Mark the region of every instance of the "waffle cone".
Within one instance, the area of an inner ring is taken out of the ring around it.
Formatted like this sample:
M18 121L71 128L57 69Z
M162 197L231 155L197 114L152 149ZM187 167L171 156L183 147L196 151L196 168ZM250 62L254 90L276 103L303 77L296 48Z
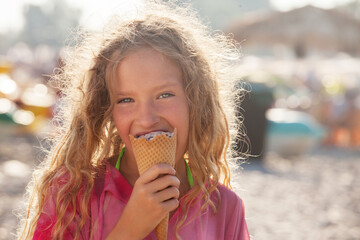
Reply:
M154 139L148 141L144 138L135 138L130 135L130 139L137 164L140 175L141 174L154 165L160 163L167 163L174 167L175 165L176 142L177 138L177 133L176 128L172 137L169 137L164 134L160 135L154 137ZM156 234L159 240L166 240L167 238L168 225L169 217L169 213L161 221L156 228Z

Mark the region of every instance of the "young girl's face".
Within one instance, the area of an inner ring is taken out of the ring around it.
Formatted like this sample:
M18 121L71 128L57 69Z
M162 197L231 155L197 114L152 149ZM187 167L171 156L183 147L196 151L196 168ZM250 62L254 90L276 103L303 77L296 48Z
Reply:
M189 127L189 110L184 89L181 70L177 64L173 61L159 52L151 48L141 48L141 49L131 52L119 63L115 83L115 89L116 103L113 110L113 117L117 130L129 153L133 156L132 148L130 142L129 135L138 136L155 131L160 131L173 132L176 127L177 131L177 140L176 161L182 159L186 150Z

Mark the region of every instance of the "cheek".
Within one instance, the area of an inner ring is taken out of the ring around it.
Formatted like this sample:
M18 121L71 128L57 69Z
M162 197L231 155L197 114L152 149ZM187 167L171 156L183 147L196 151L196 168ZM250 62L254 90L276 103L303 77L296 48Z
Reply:
M128 134L128 128L127 119L123 117L125 115L115 110L113 112L113 117L117 131L120 136L124 141L125 139Z
M189 112L187 106L183 106L182 108L177 108L177 113L181 113L179 114L175 114L177 123L178 133L178 151L179 156L177 156L183 158L183 155L186 151L188 142L189 128Z

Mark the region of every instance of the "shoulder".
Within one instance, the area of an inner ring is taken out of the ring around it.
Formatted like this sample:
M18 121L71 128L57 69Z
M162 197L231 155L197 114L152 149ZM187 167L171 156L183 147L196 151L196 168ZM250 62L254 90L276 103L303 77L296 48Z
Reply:
M245 211L243 202L241 198L233 191L227 187L220 184L217 187L220 193L220 202L217 214L218 218L223 222L225 222L224 228L224 232L225 239L234 239L249 240L249 235L245 218Z
M239 217L241 218L244 214L244 205L242 200L234 191L227 187L221 184L220 183L217 187L217 188L220 194L220 199L218 202L218 210L220 214L227 218L231 218L235 217L235 218Z
M242 200L234 191L227 187L221 184L218 184L217 188L220 194L221 200L222 201L224 201L234 203L241 203L242 205Z

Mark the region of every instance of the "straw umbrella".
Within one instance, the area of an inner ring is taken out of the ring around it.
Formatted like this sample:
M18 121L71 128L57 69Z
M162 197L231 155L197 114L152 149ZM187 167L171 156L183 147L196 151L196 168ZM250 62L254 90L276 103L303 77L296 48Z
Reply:
M309 6L305 7L286 12L273 12L244 17L236 21L229 27L227 31L233 33L235 38L239 41L245 41L242 45L247 46L260 44L265 45L283 44L299 51L311 48L312 49L343 51L355 54L360 54L360 21L336 10L327 10Z

